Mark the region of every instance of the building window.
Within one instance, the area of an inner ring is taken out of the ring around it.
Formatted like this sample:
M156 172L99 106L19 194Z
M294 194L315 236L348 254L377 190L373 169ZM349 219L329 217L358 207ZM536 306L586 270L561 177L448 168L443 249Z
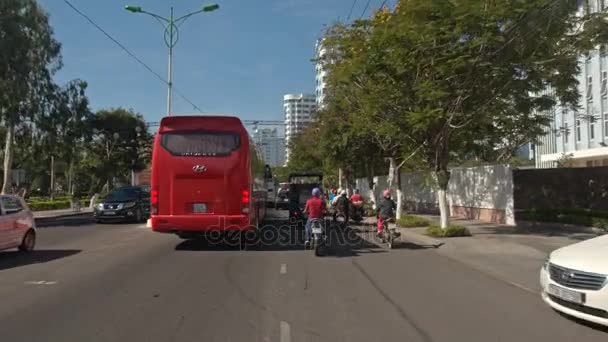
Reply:
M576 141L579 142L581 141L581 134L580 119L577 119L576 122L576 132L575 130L576 137Z
M608 138L608 114L606 111L604 114L604 130L605 138Z
M564 124L563 131L563 137L564 143L568 143L569 129L569 125L566 121Z
M602 71L601 76L602 74L601 89L601 94L604 96L608 95L608 71Z
M591 141L595 140L595 123L593 119L590 124L590 139Z
M588 100L592 100L593 96L592 92L593 90L593 86L592 88L593 83L593 79L592 76L588 76L587 81L587 98Z

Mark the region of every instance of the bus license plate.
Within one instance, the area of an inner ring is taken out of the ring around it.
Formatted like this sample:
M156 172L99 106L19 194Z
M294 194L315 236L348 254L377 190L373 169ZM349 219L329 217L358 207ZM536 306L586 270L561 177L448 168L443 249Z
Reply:
M194 204L193 205L193 213L206 213L207 211L207 207L205 203L196 203Z
M315 234L322 234L323 231L321 227L312 227L312 233Z

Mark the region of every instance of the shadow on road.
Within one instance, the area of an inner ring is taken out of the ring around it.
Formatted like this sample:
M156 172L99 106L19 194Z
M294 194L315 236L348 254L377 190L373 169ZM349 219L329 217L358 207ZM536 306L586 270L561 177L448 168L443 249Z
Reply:
M551 223L523 222L515 226L499 225L481 222L471 222L464 219L452 218L452 222L456 224L461 223L470 228L474 235L515 235L532 236L555 237L566 237L575 240L583 241L598 236L598 234L590 231L588 228L582 227L571 226L563 224Z
M37 228L47 228L59 226L73 226L92 225L96 223L94 219L91 215L84 215L80 216L57 218L38 218L35 220Z
M32 264L43 263L71 256L80 253L82 250L36 250L28 253L25 253L16 251L0 252L0 270L4 270Z
M571 321L587 327L604 333L608 333L608 327L597 324L579 319L575 317L567 315L567 314L557 311L553 310L561 316Z
M241 237L239 233L224 235L210 233L204 236L186 240L176 245L175 250L180 251L238 251L245 250L262 252L267 251L305 251L304 242L304 231L303 227L295 225L284 219L272 219L265 222L259 233L258 245L251 243L256 239L247 239L248 243L241 243ZM325 257L354 257L364 254L386 253L387 249L375 238L375 233L367 232L356 227L341 227L326 219L325 225L328 236L328 246L325 250ZM393 249L403 249L418 250L436 248L436 246L430 246L420 245L405 241L399 240L393 245Z

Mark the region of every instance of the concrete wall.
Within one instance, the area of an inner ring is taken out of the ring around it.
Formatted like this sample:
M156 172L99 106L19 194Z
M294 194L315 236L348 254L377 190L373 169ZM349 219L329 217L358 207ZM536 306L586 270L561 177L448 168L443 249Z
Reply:
M448 202L450 206L451 216L507 224L515 224L513 204L513 180L511 166L501 165L453 169L448 187ZM414 212L438 214L438 202L433 173L423 172L415 172L413 173L401 173L401 180L405 209ZM374 178L374 193L378 199L381 195L382 191L388 187L386 175ZM369 188L365 179L358 179L357 186L369 200L368 192Z
M488 166L469 168L460 168L452 170L452 174L450 180L448 190L448 199L450 206L452 216L476 219L484 221L507 224L515 224L514 215L513 188L513 180L511 166L503 165L492 165Z

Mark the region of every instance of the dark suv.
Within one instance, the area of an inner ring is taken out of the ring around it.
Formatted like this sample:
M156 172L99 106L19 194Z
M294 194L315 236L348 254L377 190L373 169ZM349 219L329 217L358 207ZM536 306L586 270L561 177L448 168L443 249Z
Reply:
M150 193L148 188L136 186L129 186L116 189L109 193L105 199L95 207L94 215L97 222L110 221L126 221L143 222L149 217L150 205Z

